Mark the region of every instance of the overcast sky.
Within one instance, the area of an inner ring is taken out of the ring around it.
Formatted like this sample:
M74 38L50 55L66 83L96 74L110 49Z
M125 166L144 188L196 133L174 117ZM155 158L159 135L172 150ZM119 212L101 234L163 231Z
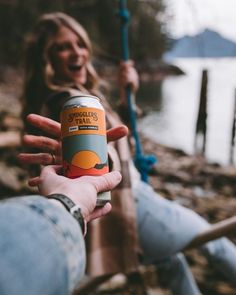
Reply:
M202 30L207 27L214 30L219 32L225 36L236 41L236 0L165 0L168 5L168 14L173 21L169 21L169 28L172 33L174 37L178 37L182 36L186 34L192 35Z

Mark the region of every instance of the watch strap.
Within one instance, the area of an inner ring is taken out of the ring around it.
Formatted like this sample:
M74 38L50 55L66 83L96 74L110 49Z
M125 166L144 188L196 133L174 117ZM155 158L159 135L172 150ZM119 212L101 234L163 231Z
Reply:
M50 194L52 195L48 195L47 198L52 199L54 199L62 203L63 205L70 214L76 219L80 226L83 233L84 235L85 233L85 224L84 219L82 215L80 207L74 203L71 199L66 196L62 194Z

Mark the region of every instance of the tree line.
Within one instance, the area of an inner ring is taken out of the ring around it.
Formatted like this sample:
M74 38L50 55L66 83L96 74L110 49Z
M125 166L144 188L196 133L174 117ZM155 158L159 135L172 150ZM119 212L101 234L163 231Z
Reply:
M118 4L118 0L0 0L0 36L1 40L0 55L2 63L9 64L19 64L22 56L22 50L25 36L32 27L39 15L49 12L60 11L67 13L79 21L85 28L88 32L93 42L96 55L109 60L118 60L121 54L120 35L119 27L121 22L117 16ZM159 16L165 12L164 0L126 0L130 14L129 33L129 45L132 58L138 61L149 59L159 59L166 47L166 43L165 24L161 22Z

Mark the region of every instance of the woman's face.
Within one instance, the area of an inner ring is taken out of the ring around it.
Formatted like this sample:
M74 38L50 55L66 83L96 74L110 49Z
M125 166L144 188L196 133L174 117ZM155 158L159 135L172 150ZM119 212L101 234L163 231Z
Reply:
M60 29L56 36L55 36L53 44L49 51L49 57L53 68L55 73L55 78L64 81L74 82L77 84L84 85L87 80L87 72L86 65L88 61L89 56L89 52L85 45L78 35L68 28L64 26L60 28Z

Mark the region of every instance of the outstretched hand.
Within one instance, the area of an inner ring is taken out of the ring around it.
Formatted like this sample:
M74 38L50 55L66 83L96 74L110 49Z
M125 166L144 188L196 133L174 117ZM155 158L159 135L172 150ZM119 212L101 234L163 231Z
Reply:
M39 115L33 114L27 115L27 121L32 125L40 130L44 133L48 134L48 136L24 135L23 140L24 145L32 148L36 148L42 151L41 153L21 153L17 156L20 162L26 164L39 164L43 165L60 164L62 163L61 150L61 139L60 141L61 133L61 124L51 119ZM127 135L128 133L128 128L124 125L120 125L120 126L107 130L107 140L108 142L117 140Z
M83 216L86 222L88 222L94 219L102 216L108 213L111 209L111 204L107 203L104 207L96 207L97 193L111 190L117 186L121 180L121 175L118 171L114 171L100 176L83 176L75 179L71 179L57 174L61 172L61 166L45 166L42 170L40 177L36 178L34 185L38 186L40 194L45 196L57 193L64 194L71 199L74 203L80 207Z

